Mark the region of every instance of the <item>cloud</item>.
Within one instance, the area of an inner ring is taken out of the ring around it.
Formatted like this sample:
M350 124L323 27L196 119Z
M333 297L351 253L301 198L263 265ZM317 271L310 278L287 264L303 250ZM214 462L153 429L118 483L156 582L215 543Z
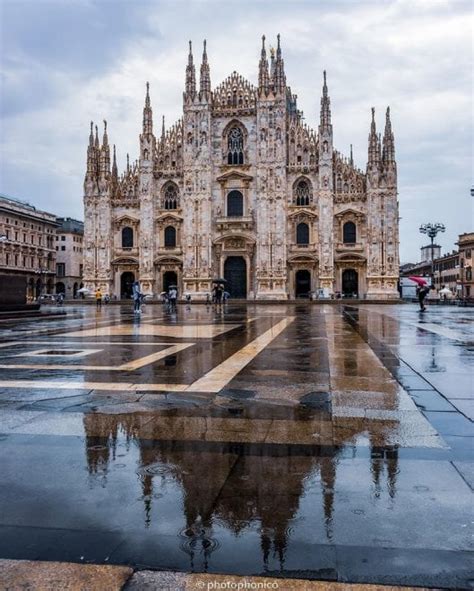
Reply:
M202 38L207 37L213 87L235 69L256 83L261 34L266 33L268 45L276 45L276 33L281 33L287 78L309 125L317 128L323 68L328 71L336 148L347 154L352 142L357 165L365 169L371 105L376 107L378 129L382 129L385 107L391 106L398 162L402 260L416 260L423 238L417 233L420 223L442 221L448 228L441 241L450 251L459 233L473 229L468 224L471 202L472 123L469 114L472 107L471 3L462 0L427 2L421 0L377 1L272 1L138 1L17 1L2 2L2 190L64 215L82 216L82 187L89 122L108 119L110 140L117 144L119 164L124 167L126 151L136 158L146 80L150 81L156 131L164 114L169 125L181 115L188 38L193 40L195 60L199 65Z

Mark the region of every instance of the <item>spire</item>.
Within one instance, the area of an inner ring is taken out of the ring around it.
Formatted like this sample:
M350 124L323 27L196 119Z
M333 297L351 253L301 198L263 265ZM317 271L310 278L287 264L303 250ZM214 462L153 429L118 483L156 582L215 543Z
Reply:
M130 164L129 153L127 153L126 158L127 162L126 169L128 175L130 172Z
M265 42L265 34L262 37L262 45L261 56L259 64L259 93L267 93L269 88L269 79L268 62L266 53Z
M149 93L149 81L146 84L146 91L145 104L143 112L143 135L147 136L152 135L153 131L152 111Z
M107 122L104 118L103 122L104 124L103 143L103 147L108 147L108 143L107 126Z
M117 181L118 179L118 171L116 159L116 147L114 143L113 148L113 155L112 172L112 176L113 180Z
M326 71L323 72L323 85L321 102L320 121L320 128L328 128L331 124L331 120L330 99L328 93L327 81L326 76Z
M99 150L100 148L100 146L98 134L98 128L96 124L95 129L95 146L96 150Z
M286 89L286 78L284 70L284 62L282 58L282 55L280 43L280 33L277 36L277 43L276 58L273 76L273 81L274 91L277 92L284 93Z
M203 49L202 62L200 72L200 96L203 96L207 98L209 97L211 91L210 70L208 62L206 47L206 40L204 40L203 45Z
M196 90L196 82L195 67L193 61L192 47L192 43L193 42L189 41L189 47L188 64L186 68L186 81L185 92L187 96L194 97Z
M91 179L95 177L97 173L98 164L97 161L97 154L94 142L94 137L93 128L94 124L91 120L90 127L89 143L87 151L87 162L86 179Z
M371 112L372 116L369 136L368 139L368 163L370 164L377 163L378 159L378 139L376 130L375 115L375 109L376 108L372 107Z
M103 120L104 128L102 146L100 149L100 157L99 162L100 174L105 177L107 176L110 171L110 150L108 142L107 128L107 124L106 120Z
M165 117L163 114L162 119L162 127L161 138L163 142L165 138Z
M351 166L354 166L353 153L353 146L354 145L350 144L350 158L349 162Z
M395 162L395 153L394 136L392 131L390 115L390 107L387 107L386 114L386 118L384 134L383 140L382 161L386 164L390 164Z
M90 129L89 142L89 146L92 147L94 146L94 142L93 125L93 121L91 121L90 124Z

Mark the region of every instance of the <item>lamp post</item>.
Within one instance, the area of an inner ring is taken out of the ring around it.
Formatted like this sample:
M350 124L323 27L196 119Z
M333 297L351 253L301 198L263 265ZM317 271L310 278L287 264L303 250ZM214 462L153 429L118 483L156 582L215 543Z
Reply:
M427 224L422 224L419 229L420 233L427 234L431 241L431 273L433 285L434 288L434 240L439 232L445 232L445 228L444 224L438 223L433 224L429 223Z

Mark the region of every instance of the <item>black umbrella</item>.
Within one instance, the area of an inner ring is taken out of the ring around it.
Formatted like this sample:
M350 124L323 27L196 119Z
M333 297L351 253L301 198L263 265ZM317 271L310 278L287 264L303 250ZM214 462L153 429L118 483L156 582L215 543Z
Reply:
M217 278L212 281L212 282L218 284L223 284L227 283L227 280L223 278Z

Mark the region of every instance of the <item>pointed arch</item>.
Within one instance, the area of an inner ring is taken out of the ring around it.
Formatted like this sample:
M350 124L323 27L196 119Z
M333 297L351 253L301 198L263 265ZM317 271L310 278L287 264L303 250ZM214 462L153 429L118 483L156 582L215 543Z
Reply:
M243 165L246 160L246 149L248 134L246 127L238 119L234 119L228 123L223 132L223 140L224 162L228 165Z
M293 186L293 204L299 206L309 206L312 202L312 186L311 181L305 177L301 177L296 180Z
M172 181L168 181L163 185L161 193L161 203L162 209L170 210L174 210L179 208L179 189L177 185Z

